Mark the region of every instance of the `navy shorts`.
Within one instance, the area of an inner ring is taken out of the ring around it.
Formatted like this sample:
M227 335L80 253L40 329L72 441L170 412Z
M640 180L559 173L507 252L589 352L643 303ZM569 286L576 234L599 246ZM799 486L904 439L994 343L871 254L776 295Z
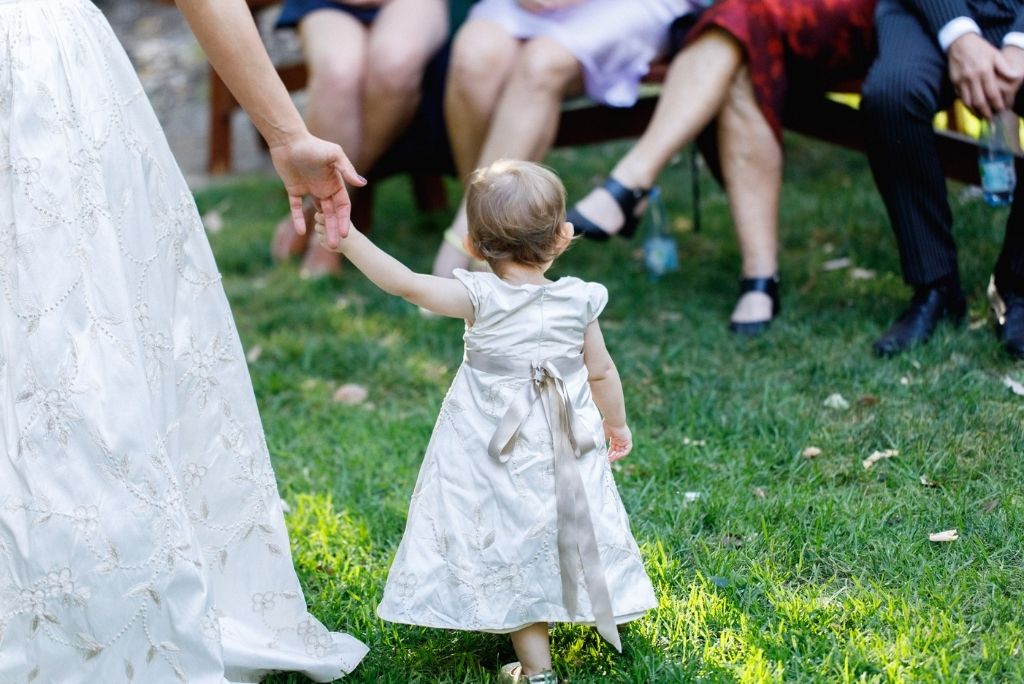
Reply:
M352 16L362 23L368 25L373 22L379 11L379 7L361 7L351 6L341 2L334 2L330 0L285 0L275 28L280 29L295 28L304 17L312 12L323 9L332 9L344 12Z

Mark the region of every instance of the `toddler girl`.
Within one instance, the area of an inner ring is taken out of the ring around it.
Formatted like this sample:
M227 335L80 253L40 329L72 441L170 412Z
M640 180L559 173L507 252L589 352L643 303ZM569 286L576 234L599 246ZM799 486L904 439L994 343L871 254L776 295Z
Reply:
M548 622L595 623L600 634L621 651L617 625L637 618L657 604L608 464L627 455L632 447L619 375L605 345L597 319L608 299L605 287L569 276L550 282L544 274L572 240L572 225L565 221L565 189L553 172L534 163L502 160L474 172L468 186L469 251L489 264L494 273L456 270L452 279L413 273L353 228L338 249L379 287L438 314L466 319L465 358L442 405L413 494L406 530L390 572L378 613L385 620L423 626L508 633L520 662L503 667L501 682L556 682L551 669Z

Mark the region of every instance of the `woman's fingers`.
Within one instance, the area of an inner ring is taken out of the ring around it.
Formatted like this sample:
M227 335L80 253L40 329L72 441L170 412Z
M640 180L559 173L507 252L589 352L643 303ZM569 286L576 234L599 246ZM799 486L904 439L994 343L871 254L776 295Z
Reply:
M305 235L307 228L304 215L302 201L302 197L293 195L289 195L290 212L294 228L298 235Z

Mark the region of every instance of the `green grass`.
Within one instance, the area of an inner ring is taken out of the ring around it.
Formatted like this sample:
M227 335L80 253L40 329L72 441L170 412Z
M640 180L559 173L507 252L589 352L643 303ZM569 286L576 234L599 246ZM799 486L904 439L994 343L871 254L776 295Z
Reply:
M573 682L1024 682L1022 512L1024 398L1013 396L1000 382L1005 373L1024 379L1024 368L1005 359L988 326L943 329L929 345L890 361L872 358L869 345L903 306L909 293L900 280L895 246L863 157L791 139L782 208L783 313L768 335L754 341L733 339L724 326L735 297L738 258L724 195L705 174L702 232L690 232L687 164L674 165L662 178L668 207L680 232L682 270L656 283L648 282L635 253L639 243L577 244L555 269L603 282L612 294L602 325L624 380L637 448L616 474L661 605L624 631L624 655L617 655L586 627L558 627L552 636L556 670ZM384 623L374 615L391 558L402 533L407 503L439 404L461 357L461 322L421 320L412 306L378 292L350 266L338 280L301 282L294 267L272 268L266 246L275 221L286 208L275 182L255 179L205 191L197 199L204 210L221 207L227 226L212 239L244 343L263 352L250 366L282 494L288 502L294 558L312 611L331 628L349 631L370 645L370 653L348 682L489 682L501 663L515 659L506 637L412 628ZM384 248L418 269L427 269L447 216L418 217L403 178L380 185L373 236ZM951 188L972 320L985 315L983 288L1000 244L1005 216ZM577 198L624 148L613 146L557 153L551 160ZM331 401L334 388L348 381L369 387L368 403L350 408ZM842 255L878 276L855 280L848 269L823 273L822 262ZM874 449L899 448L899 456L865 470L860 463ZM930 543L928 533L956 527L962 537L950 545ZM845 412L823 407L824 398L838 391L852 404ZM800 456L812 444L824 452L812 461ZM293 675L270 679L278 684L306 681ZM685 504L684 492L702 492L700 500ZM922 474L938 483L933 489L918 483Z

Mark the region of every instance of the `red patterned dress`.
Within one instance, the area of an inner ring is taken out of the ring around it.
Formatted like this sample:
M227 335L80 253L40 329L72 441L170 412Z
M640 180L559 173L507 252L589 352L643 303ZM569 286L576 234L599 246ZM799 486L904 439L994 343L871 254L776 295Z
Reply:
M743 46L755 95L767 120L780 140L785 100L792 90L807 91L823 91L841 82L864 76L875 56L874 13L877 0L721 0L707 10L687 37L687 45L714 27L729 33Z

